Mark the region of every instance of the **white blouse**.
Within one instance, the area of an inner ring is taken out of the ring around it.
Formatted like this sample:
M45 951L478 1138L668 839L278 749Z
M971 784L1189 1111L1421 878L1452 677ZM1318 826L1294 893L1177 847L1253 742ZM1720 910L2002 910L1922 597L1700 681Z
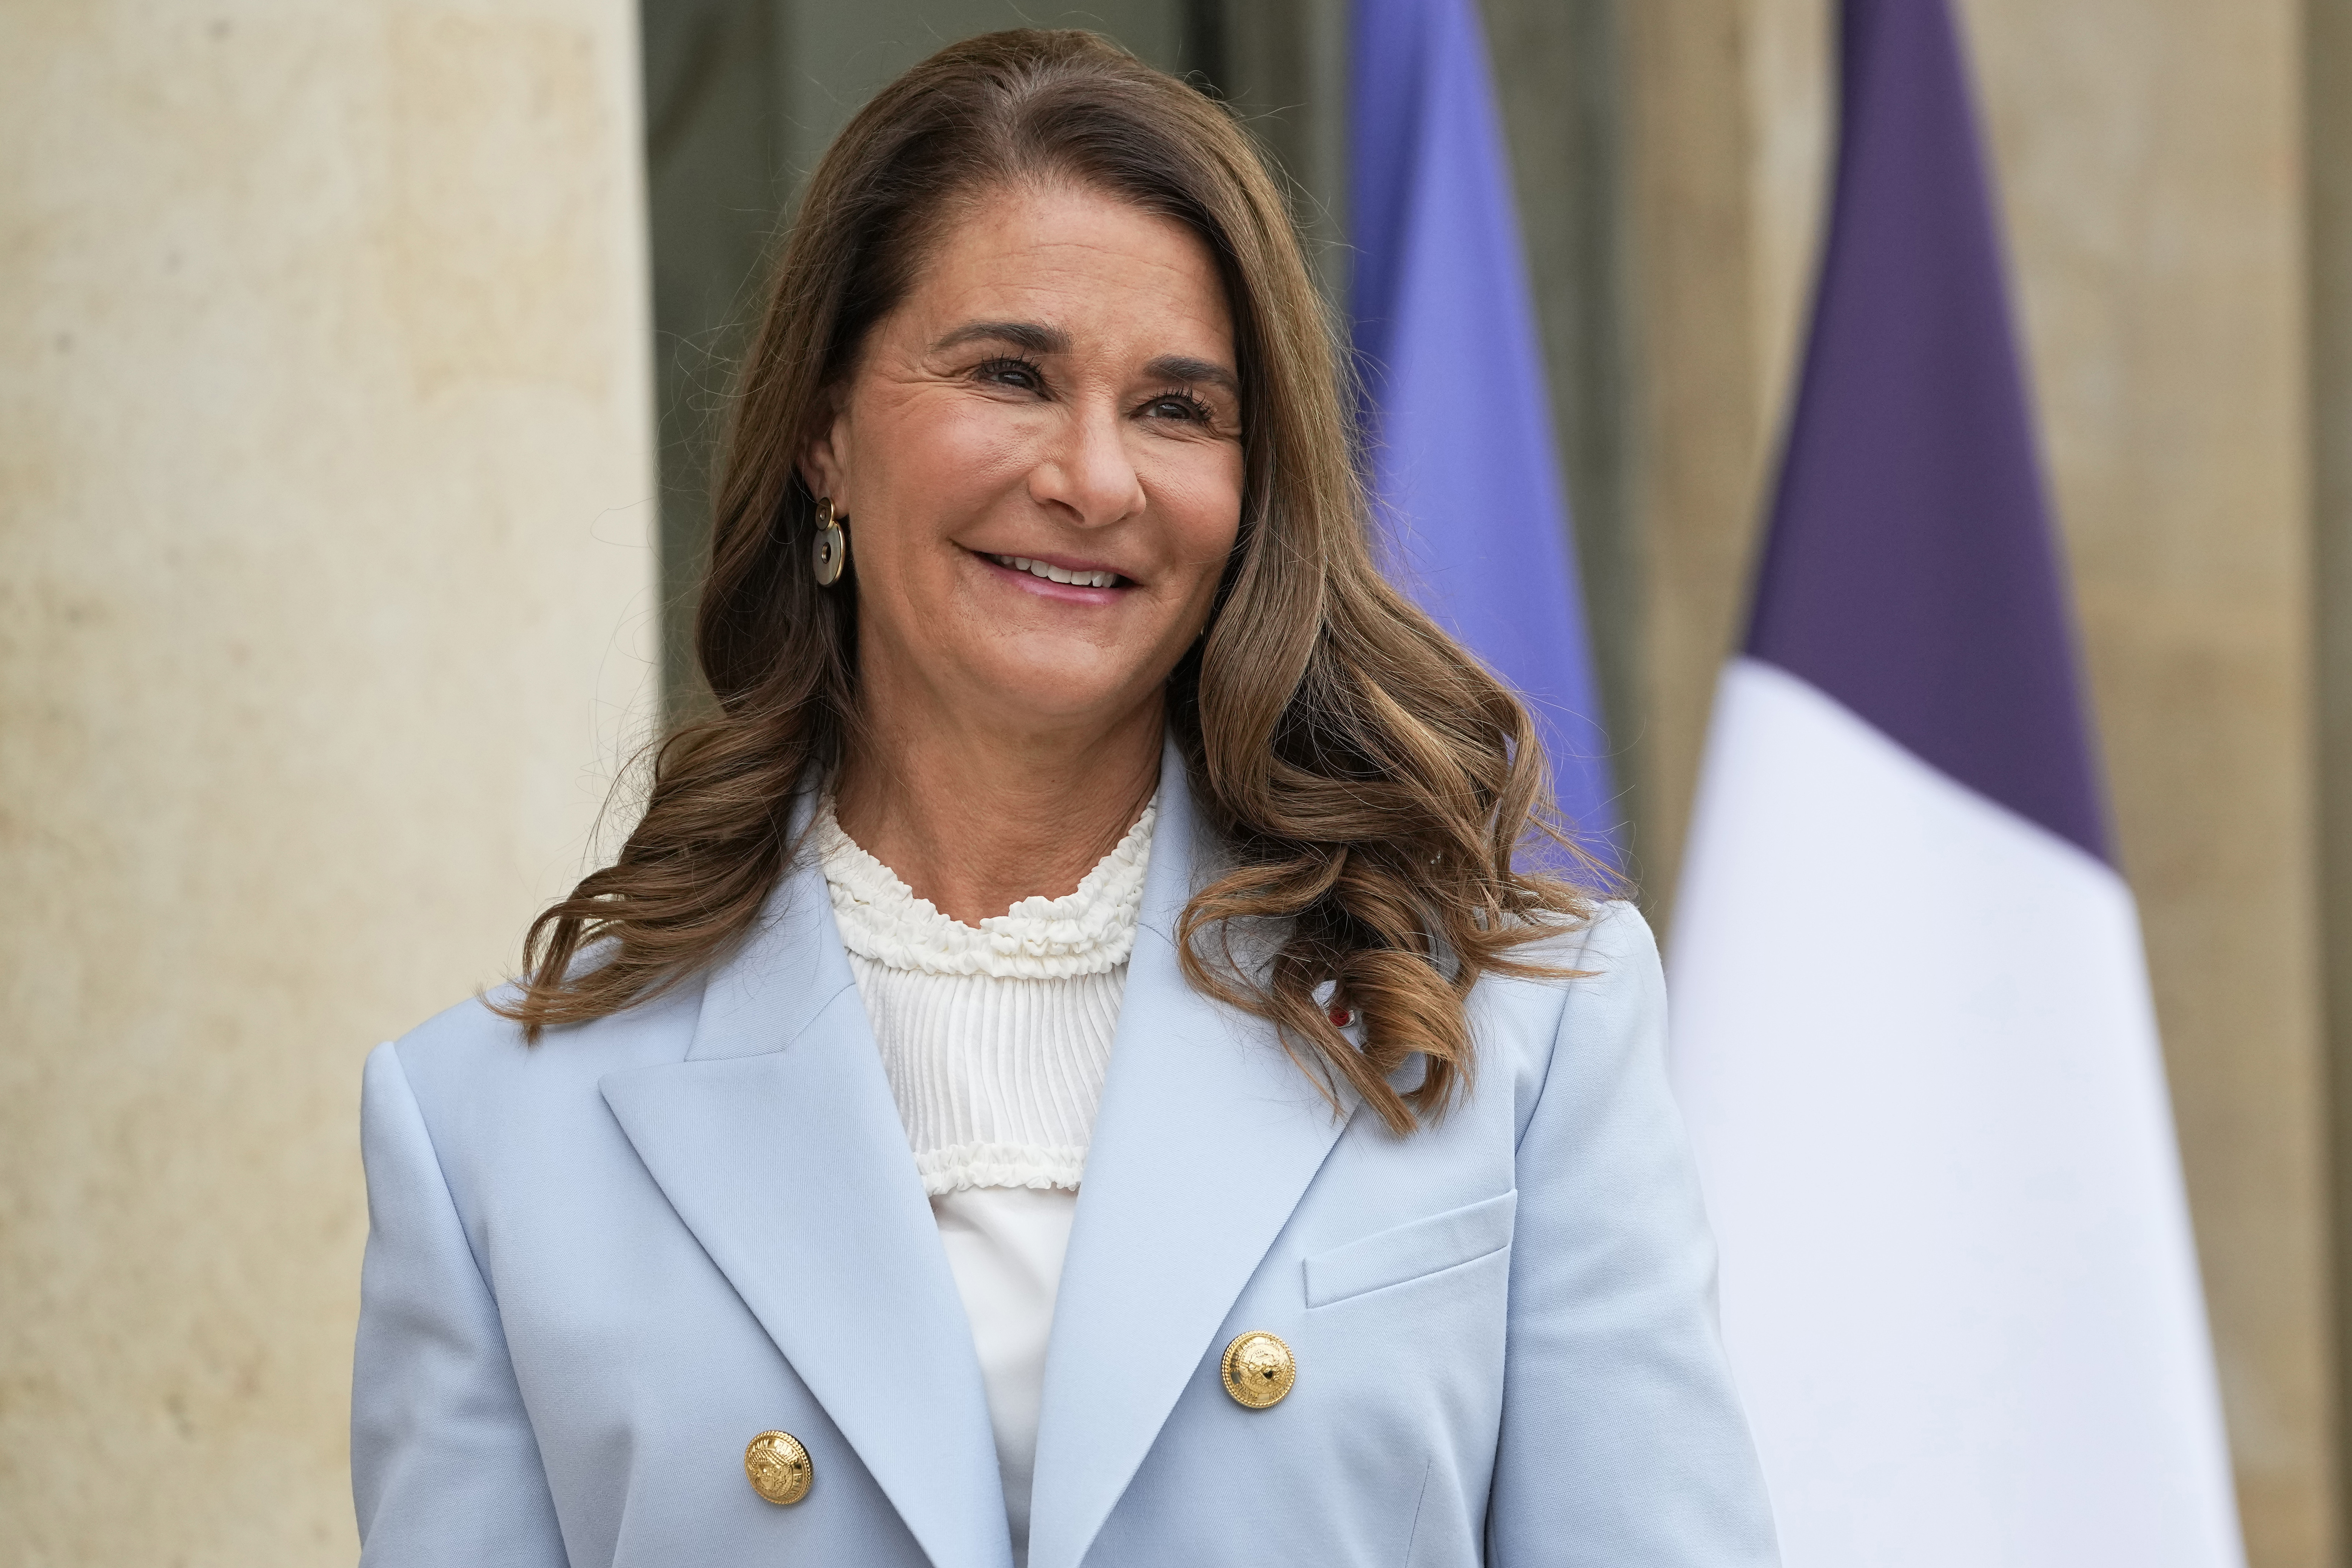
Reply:
M1157 805L1149 805L1123 839L1066 898L1029 898L972 927L945 916L841 831L828 798L813 830L839 929L975 1341L995 1436L1016 1564L1026 1564L1029 1504L1045 1354L1063 1260L1132 950Z

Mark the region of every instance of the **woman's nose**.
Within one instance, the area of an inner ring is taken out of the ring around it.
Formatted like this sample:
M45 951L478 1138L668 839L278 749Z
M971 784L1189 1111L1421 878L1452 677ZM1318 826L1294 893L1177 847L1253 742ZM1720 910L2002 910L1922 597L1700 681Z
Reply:
M1031 476L1031 490L1035 500L1070 513L1070 521L1081 527L1098 527L1139 512L1147 500L1116 406L1076 406Z

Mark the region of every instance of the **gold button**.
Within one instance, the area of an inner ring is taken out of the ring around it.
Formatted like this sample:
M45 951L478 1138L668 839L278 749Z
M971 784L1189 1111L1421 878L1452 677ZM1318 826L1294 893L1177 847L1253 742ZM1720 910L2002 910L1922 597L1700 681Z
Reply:
M766 1501L784 1507L797 1503L808 1494L813 1479L813 1466L808 1453L797 1438L785 1432L772 1429L756 1436L746 1447L744 1458L745 1471L752 1487Z
M1225 1391L1239 1404L1252 1409L1265 1409L1280 1402L1290 1391L1296 1380L1296 1363L1288 1345L1277 1336L1261 1330L1237 1335L1225 1349L1221 1368Z

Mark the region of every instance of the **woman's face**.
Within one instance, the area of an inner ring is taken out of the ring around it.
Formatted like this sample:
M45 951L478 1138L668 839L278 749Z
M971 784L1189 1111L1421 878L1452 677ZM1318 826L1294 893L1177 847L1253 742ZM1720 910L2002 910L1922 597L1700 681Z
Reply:
M868 701L911 701L949 721L1034 733L1103 728L1155 704L1165 678L1202 627L1238 524L1243 478L1240 397L1230 312L1210 252L1187 227L1078 185L1050 184L992 191L940 239L902 304L873 327L829 432L808 455L807 479L845 516L859 607L860 667Z

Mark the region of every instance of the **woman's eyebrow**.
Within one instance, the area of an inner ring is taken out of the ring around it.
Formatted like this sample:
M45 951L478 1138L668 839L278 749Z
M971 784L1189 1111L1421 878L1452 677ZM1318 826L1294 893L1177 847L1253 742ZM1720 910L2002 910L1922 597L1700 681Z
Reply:
M1232 372L1214 363L1187 356L1171 355L1154 359L1146 368L1147 374L1154 378L1215 386L1237 396L1240 393L1237 379Z
M1071 343L1067 334L1058 329L1037 323L1014 321L976 321L955 329L930 345L934 353L976 342L1001 342L1036 355L1067 353Z
M936 341L930 348L936 353L978 342L1002 342L1030 353L1043 355L1068 353L1072 344L1067 332L1042 323L984 320L960 326ZM1146 374L1153 378L1216 386L1238 396L1238 380L1231 371L1214 363L1185 355L1167 355L1153 359L1146 367Z

